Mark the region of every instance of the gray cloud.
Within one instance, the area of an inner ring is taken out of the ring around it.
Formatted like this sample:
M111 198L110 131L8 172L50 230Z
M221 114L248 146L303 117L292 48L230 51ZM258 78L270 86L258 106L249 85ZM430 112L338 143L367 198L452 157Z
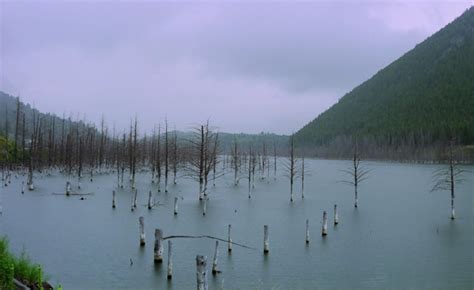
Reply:
M1 3L1 71L0 88L8 92L21 95L25 100L36 104L39 109L60 114L64 112L85 115L93 121L98 121L103 112L110 125L115 122L118 128L126 128L130 118L137 114L145 131L166 117L182 129L209 118L223 130L257 132L264 130L286 133L296 130L332 104L345 93L397 58L453 19L469 6L469 2L428 2L406 3L298 2L294 3L276 2L185 3L177 2L93 2Z

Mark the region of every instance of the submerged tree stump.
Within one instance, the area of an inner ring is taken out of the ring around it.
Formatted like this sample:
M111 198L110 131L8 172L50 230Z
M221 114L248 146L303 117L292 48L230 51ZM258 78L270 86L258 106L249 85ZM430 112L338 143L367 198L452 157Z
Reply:
M206 268L207 264L207 256L197 255L196 258L196 268L197 286L197 290L208 290L207 277L207 272Z
M133 207L135 208L137 207L137 203L138 191L136 188L134 194Z
M219 271L217 270L218 254L218 249L219 241L216 240L214 254L212 269L212 274L215 275L221 271Z
M154 262L157 263L162 263L163 259L163 233L161 229L155 229L155 235L154 254Z
M207 212L207 197L204 197L203 202L203 216L205 216Z
M309 219L306 219L306 237L305 241L307 245L308 244L310 240L309 235Z
M231 224L229 224L228 227L228 240L227 238L228 251L229 253L232 252L232 246L231 231Z
M175 197L174 200L174 215L177 215L178 213L178 197Z
M322 231L322 235L323 237L327 235L327 214L325 210L323 213L323 220Z
M268 225L264 225L264 254L268 254L269 252L269 240Z
M66 184L66 194L68 197L71 193L71 185L69 181L67 181Z
M149 191L148 206L149 211L151 208L152 210L152 191Z
M173 266L172 261L172 241L170 240L168 240L168 256L167 273L167 279L170 280L172 279Z
M140 216L139 219L140 236L140 246L144 246L145 244L145 238L144 221L144 217L142 216Z

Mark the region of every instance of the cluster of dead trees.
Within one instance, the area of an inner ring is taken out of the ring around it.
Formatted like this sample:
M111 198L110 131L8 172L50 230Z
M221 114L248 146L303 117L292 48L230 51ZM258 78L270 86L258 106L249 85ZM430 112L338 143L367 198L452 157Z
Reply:
M156 126L151 135L140 131L137 117L131 120L129 129L118 133L114 126L111 131L103 118L99 127L85 121L42 114L33 109L33 116L27 116L22 108L23 104L17 98L14 126L9 125L8 108L5 108L5 130L0 143L0 158L3 181L10 171L23 170L27 175L26 185L30 190L34 190L34 172L58 170L71 178L77 178L79 186L82 178L87 175L93 180L95 174L102 171L115 172L117 176L117 187L123 188L125 176L129 178L130 188L135 189L137 171L151 171L151 183L156 184L158 191L168 192L170 183L176 184L179 176L196 180L199 186L198 195L200 200L207 199L209 184L215 185L216 179L227 173L232 174L234 186L238 186L241 180L246 180L248 188L248 197L252 198L252 193L257 179L270 182L271 177L276 180L278 163L276 143L267 143L239 145L239 140L235 137L231 148L221 148L218 131L207 123L195 127L192 133L182 136L175 130L169 130L169 124L167 120ZM457 160L459 150L454 139L444 149L444 161L448 164L447 168L436 172L433 190L450 190L452 198L452 216L454 219L454 198L455 184L461 182L463 170L459 168ZM305 167L303 151L296 152L294 137L290 135L287 156L283 163L285 175L289 178L290 202L294 200L295 183L299 180L301 184L301 197L304 198ZM369 170L361 165L361 148L364 141L353 138L347 142L351 144L351 154L352 166L344 171L349 178L342 181L354 187L354 206L358 208L358 187L368 176ZM13 133L8 129L13 127Z
M199 200L207 197L211 177L213 183L228 170L227 166L231 166L234 171L236 185L243 176L244 166L250 167L249 184L253 182L254 187L255 175L259 174L261 179L270 178L270 159L268 146L264 143L260 151L251 147L241 151L236 139L232 154L228 156L223 155L219 143L219 133L207 123L196 127L191 135L180 136L176 130L170 131L167 119L162 125L156 126L151 135L140 131L137 118L131 120L129 130L120 132L107 126L103 118L99 128L83 120L61 119L51 115L34 114L29 123L21 109L22 104L18 99L16 130L12 135L8 130L9 124L6 118L6 141L2 153L2 172L16 170L24 170L28 172L27 184L30 191L34 189L34 172L57 170L71 178L77 178L79 187L82 179L86 176L92 181L96 172L113 171L117 174L117 187L123 188L127 177L133 190L136 186L136 175L138 171L147 170L151 171L151 182L156 185L158 190L167 192L171 183L176 184L179 176L195 179L199 185ZM276 178L276 147L273 146L274 173ZM223 167L217 167L222 161ZM13 150L7 148L13 146Z

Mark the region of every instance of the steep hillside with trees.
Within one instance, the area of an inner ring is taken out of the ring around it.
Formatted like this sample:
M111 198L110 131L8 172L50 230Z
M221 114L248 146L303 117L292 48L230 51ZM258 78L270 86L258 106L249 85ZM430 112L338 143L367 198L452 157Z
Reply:
M454 21L421 43L401 57L344 96L334 105L298 131L294 137L299 147L322 156L346 157L355 138L361 143L366 155L375 158L404 159L419 158L436 159L437 148L453 137L462 145L466 146L474 143L474 8L472 7Z

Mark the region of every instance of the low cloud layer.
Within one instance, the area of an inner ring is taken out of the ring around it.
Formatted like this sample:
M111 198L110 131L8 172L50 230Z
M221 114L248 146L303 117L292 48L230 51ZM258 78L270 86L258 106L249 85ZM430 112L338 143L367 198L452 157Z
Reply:
M383 2L197 2L193 3L167 2L7 2L0 2L1 15L0 89L15 95L45 111L69 115L98 122L103 113L110 127L114 122L117 128L125 129L133 116L137 115L144 131L167 118L179 129L186 129L195 124L209 119L223 131L238 132L272 131L278 133L292 133L330 106L346 93L454 19L470 6L470 1L452 2L399 2L395 4Z

